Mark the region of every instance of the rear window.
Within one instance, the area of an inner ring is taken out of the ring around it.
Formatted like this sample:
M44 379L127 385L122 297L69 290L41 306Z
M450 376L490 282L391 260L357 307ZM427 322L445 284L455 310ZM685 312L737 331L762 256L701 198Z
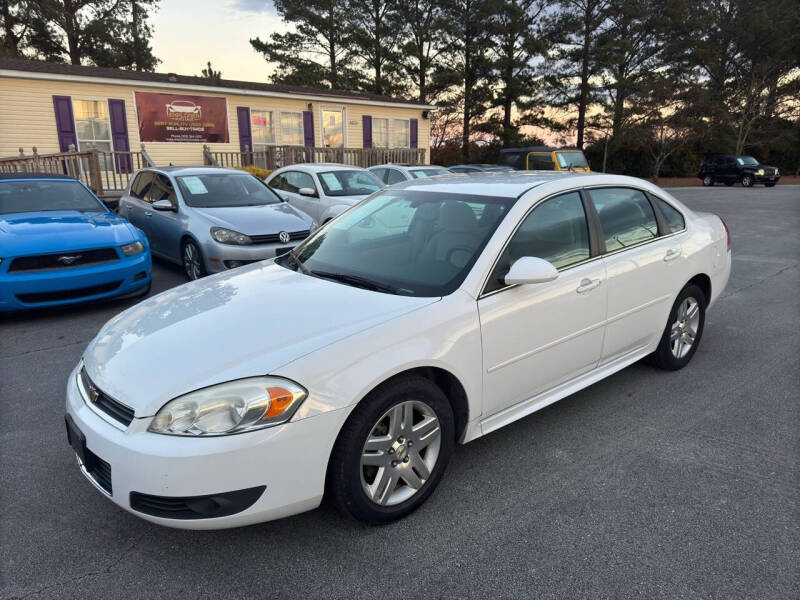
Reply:
M413 178L420 178L451 174L448 170L441 168L425 168L423 169L410 169L409 171Z
M8 181L0 182L0 214L9 214L26 212L57 211L105 212L104 206L82 185L76 181L67 180L59 181L37 180L27 181Z
M685 227L685 222L681 213L665 201L657 197L654 197L657 205L660 211L667 221L670 229L669 233L674 233L683 230Z

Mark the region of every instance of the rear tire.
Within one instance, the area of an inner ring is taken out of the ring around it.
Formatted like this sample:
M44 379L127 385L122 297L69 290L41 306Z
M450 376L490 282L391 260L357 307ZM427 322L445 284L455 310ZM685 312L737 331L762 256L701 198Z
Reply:
M677 370L683 368L690 362L700 343L704 327L707 300L702 290L696 284L688 284L679 294L670 312L668 321L656 351L648 357L648 362L665 370Z
M345 516L371 524L384 524L405 517L422 505L433 492L442 477L454 448L455 428L452 407L442 390L428 379L414 375L401 375L381 385L368 395L352 412L340 433L330 457L327 477L328 497L335 507Z
M715 185L714 184L714 179L709 175L705 175L702 179L702 181L703 185L707 187Z

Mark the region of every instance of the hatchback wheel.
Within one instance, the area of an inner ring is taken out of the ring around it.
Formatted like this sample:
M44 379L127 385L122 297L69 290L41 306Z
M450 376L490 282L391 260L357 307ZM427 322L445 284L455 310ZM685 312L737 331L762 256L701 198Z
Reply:
M342 513L358 520L377 524L390 522L408 515L421 505L432 493L442 476L453 450L455 437L453 415L449 401L440 388L429 380L418 376L402 376L391 380L375 390L357 406L342 429L331 456L328 473L328 488L331 500Z
M742 178L741 182L744 188L745 187L752 187L753 185L753 180L752 176L748 175L744 175Z
M683 289L676 300L669 317L668 322L656 351L650 357L652 363L666 370L676 370L682 368L688 364L696 351L701 339L704 326L706 300L703 292L697 285L691 284Z
M703 185L706 186L711 186L715 183L714 182L713 178L709 175L705 175L702 180Z
M188 240L183 243L182 254L184 270L187 277L190 281L198 279L206 275L205 269L201 252L195 241Z

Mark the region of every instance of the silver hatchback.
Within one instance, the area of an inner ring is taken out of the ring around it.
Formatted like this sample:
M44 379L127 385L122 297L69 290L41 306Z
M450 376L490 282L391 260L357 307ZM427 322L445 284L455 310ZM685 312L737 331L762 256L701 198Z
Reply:
M223 271L285 253L309 235L316 225L310 216L286 203L259 179L241 170L210 167L168 167L141 170L134 176L120 199L119 213L147 234L153 254L182 265L188 279L193 280L210 273Z

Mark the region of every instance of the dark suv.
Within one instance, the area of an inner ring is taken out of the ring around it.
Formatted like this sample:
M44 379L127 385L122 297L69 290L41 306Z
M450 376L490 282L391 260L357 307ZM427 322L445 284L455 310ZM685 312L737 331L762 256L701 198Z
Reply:
M741 156L714 154L704 156L698 176L706 187L722 181L727 187L739 182L745 187L750 187L757 183L762 183L769 187L776 185L780 178L779 172L776 167L760 164L755 158L748 156Z

